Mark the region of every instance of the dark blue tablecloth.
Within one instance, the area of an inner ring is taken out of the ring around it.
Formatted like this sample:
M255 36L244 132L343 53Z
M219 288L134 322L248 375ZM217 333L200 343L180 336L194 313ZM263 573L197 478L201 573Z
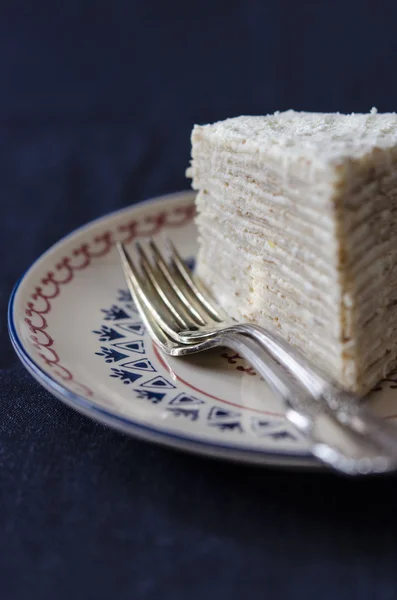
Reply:
M397 488L395 479L351 481L328 475L283 472L230 465L184 455L130 439L72 412L40 387L20 365L8 341L5 318L7 299L17 278L42 251L70 230L101 214L151 196L188 187L184 174L189 157L191 125L244 113L255 114L290 108L327 111L395 110L397 105L397 47L395 2L375 1L219 1L180 2L176 0L33 2L13 0L0 5L0 274L1 329L0 360L0 596L2 600L137 599L299 598L390 600L397 597Z

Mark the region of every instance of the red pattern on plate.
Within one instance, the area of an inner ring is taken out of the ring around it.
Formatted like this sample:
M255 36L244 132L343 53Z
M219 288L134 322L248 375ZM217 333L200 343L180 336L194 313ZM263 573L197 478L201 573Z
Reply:
M238 353L233 353L229 354L228 352L222 352L221 357L227 360L228 364L236 364L238 359L239 360L244 360L243 356L242 358ZM237 365L239 366L235 366L236 370L247 373L248 375L255 376L258 374L256 372L251 366L245 367L241 365Z
M169 211L161 211L153 215L146 216L142 221L132 220L117 227L115 231L105 231L95 236L90 243L84 243L72 250L71 255L63 257L40 281L40 285L35 288L25 309L25 321L30 331L30 338L39 356L58 378L68 383L68 387L89 397L93 397L94 393L91 389L75 380L72 372L64 366L54 346L55 342L48 330L48 322L46 316L52 311L52 303L61 293L62 289L74 279L75 272L84 270L95 260L102 258L110 252L117 241L127 244L131 243L135 238L157 235L162 229L183 227L193 219L196 206L192 205L177 207Z
M227 400L223 398L213 395L200 388L196 387L173 371L163 358L157 346L152 341L153 350L157 359L165 370L172 374L173 378L190 388L212 399L214 399L226 404L242 409L247 409L253 412L265 415L284 418L284 414L282 413L266 411L262 409L254 408ZM245 368L238 369L236 370L241 370L248 373L250 375L255 375L255 372L251 373ZM225 352L220 356L223 358L228 358ZM237 353L234 358L241 358ZM235 361L230 363L234 364Z

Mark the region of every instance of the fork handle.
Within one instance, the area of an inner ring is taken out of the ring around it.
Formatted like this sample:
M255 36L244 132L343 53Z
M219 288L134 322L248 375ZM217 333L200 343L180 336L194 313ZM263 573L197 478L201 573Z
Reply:
M349 474L361 474L387 471L395 469L397 465L397 452L381 438L374 436L368 437L366 429L362 434L359 428L355 429L343 424L325 402L321 403L304 390L261 346L257 341L244 334L228 331L217 333L214 344L229 347L242 355L264 379L277 397L281 399L284 405L286 418L299 430L303 433L310 442L312 454L328 465L339 471Z
M217 335L220 331L249 336L253 339L279 363L291 373L307 391L323 411L327 406L334 417L342 426L347 427L361 435L365 435L380 447L384 447L392 456L397 456L397 441L396 428L391 424L373 414L369 409L364 406L359 397L344 390L334 383L328 380L317 368L313 367L297 349L292 347L281 338L257 325L249 323L230 323L226 329L213 328L206 331L206 335ZM190 332L190 340L200 337L200 333Z
M232 326L230 330L251 336L256 340L302 384L319 405L327 405L337 421L342 425L370 438L378 446L387 448L392 455L397 456L397 430L394 426L377 416L363 404L360 397L341 388L326 378L318 369L313 367L301 353L279 337L254 324L239 323Z

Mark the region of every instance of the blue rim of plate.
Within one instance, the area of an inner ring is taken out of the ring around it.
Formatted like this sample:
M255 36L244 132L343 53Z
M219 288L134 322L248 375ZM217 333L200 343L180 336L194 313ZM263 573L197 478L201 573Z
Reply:
M18 335L14 315L15 301L18 293L26 278L35 267L37 263L59 246L79 232L101 221L105 221L120 214L159 200L164 201L181 196L187 195L189 191L182 191L152 198L136 203L131 206L109 213L91 221L67 234L38 257L16 283L10 297L7 316L9 336L17 356L30 374L49 392L70 407L91 418L115 429L141 439L177 449L211 457L241 462L286 468L290 467L319 470L321 466L315 458L309 453L295 453L264 451L240 445L217 443L190 437L136 422L131 419L105 409L66 388L47 373L31 358Z

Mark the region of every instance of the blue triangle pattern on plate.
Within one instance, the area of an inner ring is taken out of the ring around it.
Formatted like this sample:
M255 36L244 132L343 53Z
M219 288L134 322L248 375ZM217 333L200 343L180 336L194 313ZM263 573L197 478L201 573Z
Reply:
M184 393L181 393L170 401L168 405L181 406L188 406L205 404L204 400L199 399L193 396L188 395Z
M134 382L138 379L142 377L142 375L138 373L129 372L122 369L111 368L112 372L111 377L114 378L119 378L124 384L129 385L129 384Z
M149 400L152 404L156 404L160 402L164 397L166 395L165 393L155 392L150 390L134 389L134 392L137 393L138 398L141 399Z
M208 426L215 427L221 431L236 431L240 433L243 433L243 429L241 424L239 420L234 421L230 420L231 421L217 422L210 422Z
M292 433L286 430L281 430L283 431L272 432L268 434L268 438L269 437L275 440L284 440L289 439L292 441L296 441L296 436L292 434Z
M242 414L239 412L214 406L210 411L208 415L208 420L211 421L226 420L240 418Z
M118 295L117 300L120 302L132 302L132 298L130 293L129 290L121 289L118 290Z
M145 388L164 389L172 389L176 387L168 381L163 377L159 375L152 379L141 384L141 387Z
M130 314L126 313L124 309L115 305L114 305L109 309L102 309L102 311L105 315L105 317L104 317L106 321L118 321L118 320L130 318Z
M121 339L125 337L126 336L122 334L117 332L116 330L105 325L104 325L98 330L94 330L93 333L97 334L99 337L99 341L104 342L104 341L109 342L114 340Z
M176 408L168 408L167 410L176 417L180 417L181 416L188 419L192 421L196 421L199 417L199 411L198 409Z
M101 352L96 352L96 355L103 356L105 357L105 361L106 363L110 363L117 362L125 358L129 355L121 353L113 348L109 348L101 346Z
M213 430L219 431L221 435L235 434L240 437L246 433L268 440L267 444L281 446L299 441L299 435L296 436L286 428L285 420L274 415L261 415L251 416L243 426L242 411L231 406L210 403L206 400L181 390L178 386L158 373L155 359L147 356L144 342L145 328L137 315L130 313L136 310L128 294L123 292L118 298L119 305L113 305L109 310L103 310L102 325L93 332L98 336L100 342L107 342L107 346L102 346L96 354L103 357L106 363L116 363L109 374L113 378L117 379L133 392L133 396L137 401L155 405L161 403L169 417L180 420L182 428L185 421L188 428L196 426L199 422ZM190 269L194 266L194 260L186 261ZM109 327L104 321L113 321Z
M291 441L295 441L299 438L285 429L285 421L281 419L270 420L263 417L252 417L251 421L252 429L255 433L261 437L267 437L276 440L285 440L290 439Z
M138 322L133 322L135 323L125 323L117 325L118 329L140 335L144 335L145 331L145 329L143 324Z
M267 436L271 433L285 428L285 421L281 419L271 419L264 417L251 417L251 427L253 432L260 436Z
M145 353L144 342L141 340L134 340L132 341L113 344L114 347L123 349L133 353L143 354Z
M145 358L144 358L128 362L120 366L136 370L140 370L148 372L156 372L156 370L149 359Z
M210 411L208 415L208 424L209 426L218 428L221 431L237 431L241 433L244 431L240 422L241 413L236 411L226 409L215 406Z

